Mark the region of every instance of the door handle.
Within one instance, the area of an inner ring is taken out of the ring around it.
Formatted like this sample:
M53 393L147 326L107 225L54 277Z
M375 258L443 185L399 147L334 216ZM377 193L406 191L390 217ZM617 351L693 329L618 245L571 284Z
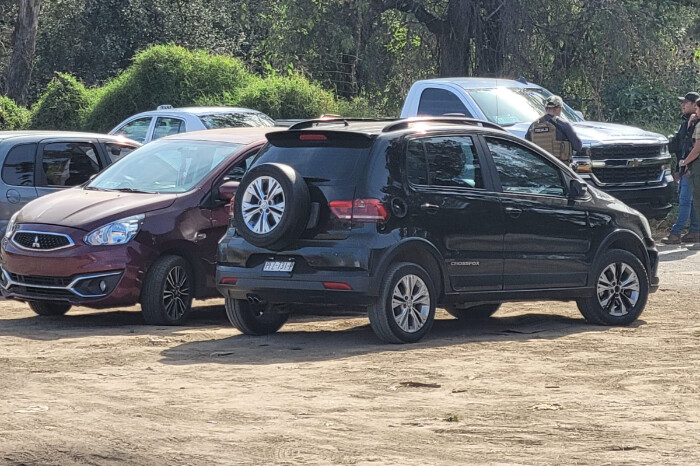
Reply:
M439 206L434 204L428 203L427 202L420 205L422 211L423 210L430 214L435 214L439 210Z
M510 207L505 207L505 211L510 217L515 218L519 218L522 213L522 209Z

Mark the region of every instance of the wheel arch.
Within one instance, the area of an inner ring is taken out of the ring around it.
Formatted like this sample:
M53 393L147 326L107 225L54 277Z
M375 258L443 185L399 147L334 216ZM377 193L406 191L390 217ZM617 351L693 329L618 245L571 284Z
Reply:
M206 273L199 253L190 245L186 243L184 244L177 243L171 244L164 248L156 258L151 263L146 271L146 275L153 264L162 257L170 255L182 257L188 263L192 270L195 287L195 292L194 297L197 298L203 297L206 293Z
M424 239L415 238L413 239L405 240L394 246L386 252L376 270L375 277L383 277L392 264L400 262L409 262L419 265L425 269L433 280L435 286L438 292L438 298L437 303L441 302L446 290L445 291L446 282L445 277L447 276L440 253L431 243ZM380 280L375 280L374 286L376 287L377 293L380 286Z
M633 254L638 258L645 268L648 274L651 272L651 264L649 256L643 240L636 234L629 230L616 230L606 237L604 241L600 244L593 260L593 264L597 264L600 259L605 252L612 249L619 249L627 251Z

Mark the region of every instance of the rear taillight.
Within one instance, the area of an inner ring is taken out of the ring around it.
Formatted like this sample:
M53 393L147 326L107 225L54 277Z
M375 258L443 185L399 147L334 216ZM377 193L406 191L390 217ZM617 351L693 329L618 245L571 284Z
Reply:
M329 206L333 214L340 219L363 223L373 223L386 222L388 219L388 212L379 199L356 199L352 201L330 201Z

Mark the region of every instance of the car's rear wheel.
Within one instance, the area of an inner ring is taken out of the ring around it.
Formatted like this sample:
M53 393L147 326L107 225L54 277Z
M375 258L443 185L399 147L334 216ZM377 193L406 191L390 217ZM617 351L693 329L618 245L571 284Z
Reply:
M147 324L156 325L182 325L187 319L191 311L191 306L194 295L194 281L189 263L183 257L170 255L159 258L149 269L144 282L141 297L142 314Z
M368 310L371 327L380 339L389 343L408 343L417 342L429 332L434 322L436 295L432 279L428 273L420 266L409 263L398 263L389 268L380 287L380 293L375 303L369 306Z
M606 252L600 261L593 275L596 289L594 296L577 300L578 307L585 320L591 323L601 325L628 325L637 319L642 312L647 302L649 290L648 276L646 270L638 258L628 251L614 249Z
M501 305L500 303L470 304L465 303L463 304L453 304L445 305L444 308L447 312L458 319L466 321L474 321L485 320L489 318L499 309Z
M241 332L248 335L265 335L277 332L287 321L289 317L289 313L285 312L286 306L269 303L251 303L246 300L226 298L225 305L226 313L232 325Z
M56 302L45 302L33 301L28 303L31 309L37 314L43 316L58 316L66 314L70 310L72 306L68 303Z

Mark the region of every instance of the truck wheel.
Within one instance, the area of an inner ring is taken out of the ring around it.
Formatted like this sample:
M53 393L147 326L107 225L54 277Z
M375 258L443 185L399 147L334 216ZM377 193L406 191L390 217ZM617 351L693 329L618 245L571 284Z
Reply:
M242 333L248 335L253 335L257 336L270 334L276 332L285 324L289 317L289 313L284 311L282 307L269 303L251 304L246 300L226 298L225 305L226 313L232 325Z
M628 251L615 249L605 252L593 274L596 288L594 297L577 299L578 308L586 321L593 324L614 326L619 325L628 325L637 319L642 312L646 304L649 291L648 276L646 270L638 258Z
M501 304L499 303L491 303L471 305L465 303L463 304L453 304L445 305L444 308L447 312L458 319L466 321L474 321L485 320L489 318L500 308Z
M43 316L58 316L63 315L69 311L72 307L69 303L55 302L48 302L32 301L28 303L31 309L37 314Z
M179 256L169 255L158 258L149 269L143 284L141 295L142 314L146 323L152 325L181 325L189 318L194 291L194 283L190 265L185 259Z
M243 177L234 200L234 214L233 221L237 231L244 239L255 246L273 249L281 249L301 236L307 224L310 213L310 196L306 181L290 165L271 163L266 163L253 168Z
M380 287L380 293L375 303L369 306L368 311L371 328L381 340L390 343L410 343L417 342L427 334L433 325L436 301L436 295L432 279L422 267L409 263L399 263L392 266L387 272Z

